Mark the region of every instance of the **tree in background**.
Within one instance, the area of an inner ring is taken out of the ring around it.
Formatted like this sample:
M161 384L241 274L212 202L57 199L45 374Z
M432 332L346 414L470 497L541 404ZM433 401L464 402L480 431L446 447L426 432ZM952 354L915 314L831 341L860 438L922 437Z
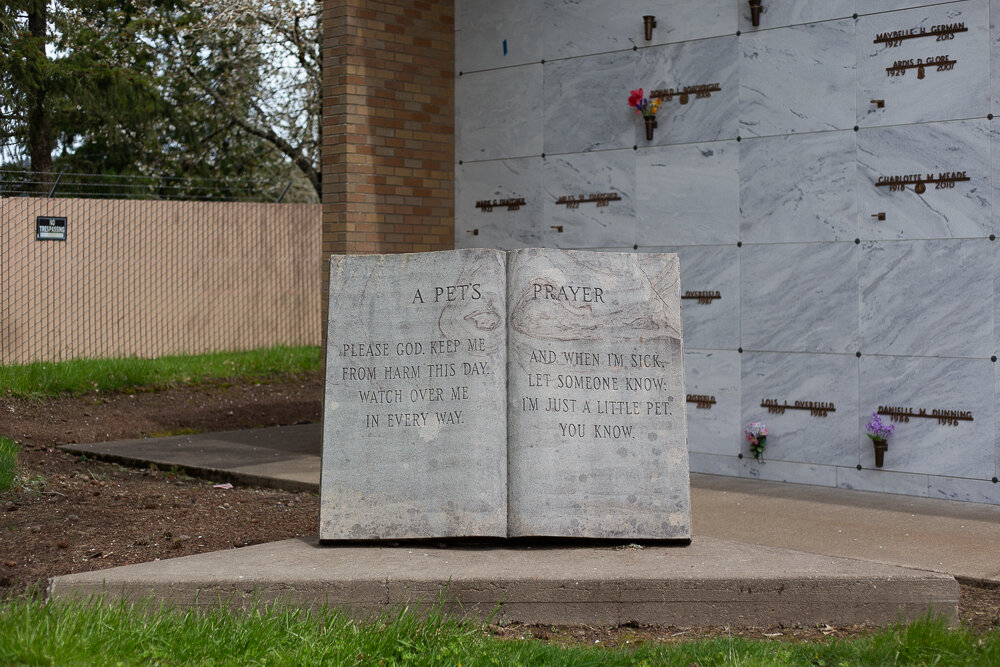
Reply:
M13 0L0 4L0 160L41 172L60 170L88 173L251 180L260 183L297 182L299 197L319 197L320 98L319 3L307 0Z

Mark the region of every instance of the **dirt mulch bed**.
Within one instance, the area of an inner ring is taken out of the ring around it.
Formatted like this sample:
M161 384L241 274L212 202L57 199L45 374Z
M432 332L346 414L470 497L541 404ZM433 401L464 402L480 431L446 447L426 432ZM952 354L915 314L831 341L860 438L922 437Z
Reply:
M194 432L219 431L320 421L323 387L319 373L308 377L261 383L219 384L134 394L96 395L38 401L0 398L0 434L22 443L19 459L20 486L0 496L0 597L44 590L50 577L316 534L318 528L318 496L255 488L215 489L211 483L162 470L130 468L70 455L54 448L56 444L96 442ZM867 634L871 627L836 627L762 628L740 631L717 628L551 628L513 625L493 628L500 637L530 636L559 643L621 645L649 640L672 641L719 635L794 640L810 640ZM1000 630L1000 590L962 584L960 608L962 623L978 633Z

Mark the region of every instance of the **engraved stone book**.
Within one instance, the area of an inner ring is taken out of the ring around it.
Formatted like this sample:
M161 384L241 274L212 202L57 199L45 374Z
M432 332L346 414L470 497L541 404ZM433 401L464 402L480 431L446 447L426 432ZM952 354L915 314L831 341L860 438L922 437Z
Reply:
M320 522L320 541L533 536L621 539L690 539L690 508L678 260L675 254L642 254L531 249L513 250L469 249L416 254L332 257L331 266Z

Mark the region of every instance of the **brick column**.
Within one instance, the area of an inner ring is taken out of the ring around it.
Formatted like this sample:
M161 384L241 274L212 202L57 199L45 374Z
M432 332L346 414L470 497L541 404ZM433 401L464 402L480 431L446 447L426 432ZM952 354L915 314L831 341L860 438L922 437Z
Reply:
M454 0L324 0L323 25L323 244L324 272L332 253L392 253L450 249L454 247Z

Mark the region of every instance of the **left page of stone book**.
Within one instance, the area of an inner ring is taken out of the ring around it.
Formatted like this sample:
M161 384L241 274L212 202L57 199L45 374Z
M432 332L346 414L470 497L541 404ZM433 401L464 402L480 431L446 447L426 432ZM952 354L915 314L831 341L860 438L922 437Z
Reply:
M331 261L320 519L320 541L408 539L481 536L504 537L507 526L506 305L506 253L490 249L461 250L400 255L334 256Z

